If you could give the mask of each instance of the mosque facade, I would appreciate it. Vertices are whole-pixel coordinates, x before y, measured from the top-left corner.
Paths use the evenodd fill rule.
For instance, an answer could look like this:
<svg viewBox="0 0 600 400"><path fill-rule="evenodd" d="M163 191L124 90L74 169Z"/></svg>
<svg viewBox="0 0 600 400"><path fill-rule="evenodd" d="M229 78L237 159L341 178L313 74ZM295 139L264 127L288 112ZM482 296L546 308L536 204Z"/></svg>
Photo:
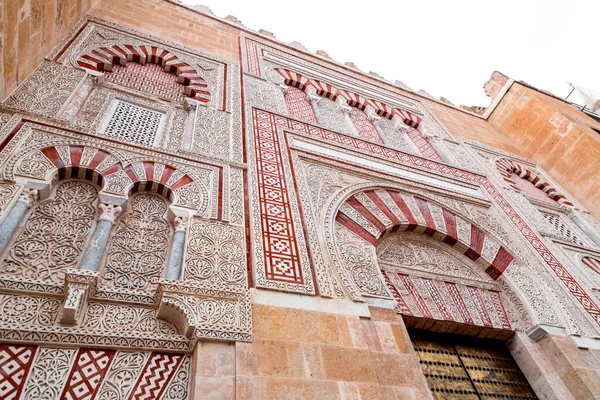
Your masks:
<svg viewBox="0 0 600 400"><path fill-rule="evenodd" d="M600 119L546 92L495 71L484 88L492 103L487 107L459 107L347 63L337 63L322 49L313 54L297 42L286 44L267 31L247 29L236 17L219 18L204 7L190 7L171 0L26 1L0 4L3 25L0 101L0 397L4 399L485 399L591 399L600 397L600 222L600 192L597 185Z"/></svg>

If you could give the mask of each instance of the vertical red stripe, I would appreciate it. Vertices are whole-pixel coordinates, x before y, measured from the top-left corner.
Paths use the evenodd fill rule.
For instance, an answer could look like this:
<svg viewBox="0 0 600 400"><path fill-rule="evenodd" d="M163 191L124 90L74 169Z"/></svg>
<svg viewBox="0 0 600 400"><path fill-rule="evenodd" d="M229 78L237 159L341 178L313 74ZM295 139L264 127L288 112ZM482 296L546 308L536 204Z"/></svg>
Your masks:
<svg viewBox="0 0 600 400"><path fill-rule="evenodd" d="M474 325L474 322L457 287L455 283L445 282L446 286L447 287L451 297L455 304L465 324Z"/></svg>
<svg viewBox="0 0 600 400"><path fill-rule="evenodd" d="M409 226L407 227L406 231L414 231L418 224L415 218L407 205L399 192L387 191L399 209L403 214L409 222Z"/></svg>
<svg viewBox="0 0 600 400"><path fill-rule="evenodd" d="M436 231L436 227L428 202L424 200L419 198L415 198L417 205L423 216L425 220L426 226L424 233L429 236L433 236Z"/></svg>
<svg viewBox="0 0 600 400"><path fill-rule="evenodd" d="M500 247L491 265L485 271L494 279L498 279L508 267L514 259L507 251L504 247Z"/></svg>
<svg viewBox="0 0 600 400"><path fill-rule="evenodd" d="M475 261L479 259L481 256L482 251L485 237L485 233L481 229L476 226L471 224L471 238L470 247L464 254L471 259Z"/></svg>
<svg viewBox="0 0 600 400"><path fill-rule="evenodd" d="M483 322L484 326L489 327L494 327L489 316L486 308L478 288L470 286L467 286L469 292L474 302Z"/></svg>
<svg viewBox="0 0 600 400"><path fill-rule="evenodd" d="M54 147L43 149L42 152L57 168L62 168L65 166L64 165L57 151Z"/></svg>
<svg viewBox="0 0 600 400"><path fill-rule="evenodd" d="M398 274L398 275L404 284L406 288L411 295L421 314L425 318L433 318L431 313L423 299L414 286L409 276L402 274Z"/></svg>
<svg viewBox="0 0 600 400"><path fill-rule="evenodd" d="M359 225L353 220L347 216L342 212L338 212L336 218L336 222L353 232L366 241L373 245L377 245L377 239L370 233L361 226Z"/></svg>
<svg viewBox="0 0 600 400"><path fill-rule="evenodd" d="M400 294L395 286L391 281L386 271L382 271L385 280L387 285L398 304L398 308L400 309L401 314L409 316L413 316L413 314Z"/></svg>
<svg viewBox="0 0 600 400"><path fill-rule="evenodd" d="M423 278L422 280L427 288L432 299L436 305L442 316L445 320L449 321L453 321L454 319L452 315L448 310L443 298L440 294L438 289L432 280Z"/></svg>
<svg viewBox="0 0 600 400"><path fill-rule="evenodd" d="M446 228L446 232L447 232L446 236L443 240L443 242L453 246L458 242L458 236L456 220L455 215L445 209L442 209L443 217L445 222Z"/></svg>
<svg viewBox="0 0 600 400"><path fill-rule="evenodd" d="M387 206L379 196L373 191L364 192L374 204L389 218L395 227L400 226L401 222L397 217Z"/></svg>
<svg viewBox="0 0 600 400"><path fill-rule="evenodd" d="M380 234L386 231L386 229L383 223L368 210L359 200L352 196L345 202L348 204L375 226L375 228L379 230Z"/></svg>

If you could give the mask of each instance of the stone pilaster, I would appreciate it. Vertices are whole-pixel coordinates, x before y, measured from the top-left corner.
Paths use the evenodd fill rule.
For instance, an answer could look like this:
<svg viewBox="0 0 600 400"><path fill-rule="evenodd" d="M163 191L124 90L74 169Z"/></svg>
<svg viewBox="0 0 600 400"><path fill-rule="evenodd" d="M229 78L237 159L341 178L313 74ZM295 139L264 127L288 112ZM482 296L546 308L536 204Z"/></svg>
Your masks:
<svg viewBox="0 0 600 400"><path fill-rule="evenodd" d="M101 208L102 212L89 244L86 249L79 268L83 270L97 271L101 260L107 245L109 236L116 219L122 210L121 206L117 206L110 204L103 204L101 203L99 207Z"/></svg>
<svg viewBox="0 0 600 400"><path fill-rule="evenodd" d="M175 233L173 237L167 270L166 279L171 280L181 280L181 273L185 243L186 230L187 226L187 219L177 217L175 220Z"/></svg>

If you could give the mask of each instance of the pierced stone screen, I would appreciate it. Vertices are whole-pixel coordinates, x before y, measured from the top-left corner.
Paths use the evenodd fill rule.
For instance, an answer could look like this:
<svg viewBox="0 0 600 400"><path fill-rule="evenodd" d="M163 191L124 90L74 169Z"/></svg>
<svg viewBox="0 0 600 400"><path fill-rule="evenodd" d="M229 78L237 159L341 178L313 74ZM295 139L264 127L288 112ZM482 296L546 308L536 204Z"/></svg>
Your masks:
<svg viewBox="0 0 600 400"><path fill-rule="evenodd" d="M100 132L105 136L123 141L128 143L151 147L154 146L157 137L162 128L166 116L164 113L119 100L115 100L111 106L109 112L110 118Z"/></svg>

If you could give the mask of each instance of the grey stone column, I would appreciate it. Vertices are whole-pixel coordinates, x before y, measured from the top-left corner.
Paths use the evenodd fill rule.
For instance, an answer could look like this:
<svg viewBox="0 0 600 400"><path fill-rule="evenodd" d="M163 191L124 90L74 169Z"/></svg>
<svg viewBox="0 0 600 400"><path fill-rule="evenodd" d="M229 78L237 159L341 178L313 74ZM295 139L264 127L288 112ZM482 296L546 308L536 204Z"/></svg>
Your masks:
<svg viewBox="0 0 600 400"><path fill-rule="evenodd" d="M185 246L185 242L187 219L177 217L175 220L175 233L173 237L167 270L166 279L169 280L181 280L181 272L183 261L183 255Z"/></svg>
<svg viewBox="0 0 600 400"><path fill-rule="evenodd" d="M17 201L8 213L0 225L0 254L5 250L19 224L29 208L38 198L38 192L36 189L24 188Z"/></svg>
<svg viewBox="0 0 600 400"><path fill-rule="evenodd" d="M83 270L97 271L107 245L111 231L116 219L122 210L121 206L117 206L110 204L104 204L100 203L99 207L103 211L96 226L89 244L85 251L79 268Z"/></svg>

